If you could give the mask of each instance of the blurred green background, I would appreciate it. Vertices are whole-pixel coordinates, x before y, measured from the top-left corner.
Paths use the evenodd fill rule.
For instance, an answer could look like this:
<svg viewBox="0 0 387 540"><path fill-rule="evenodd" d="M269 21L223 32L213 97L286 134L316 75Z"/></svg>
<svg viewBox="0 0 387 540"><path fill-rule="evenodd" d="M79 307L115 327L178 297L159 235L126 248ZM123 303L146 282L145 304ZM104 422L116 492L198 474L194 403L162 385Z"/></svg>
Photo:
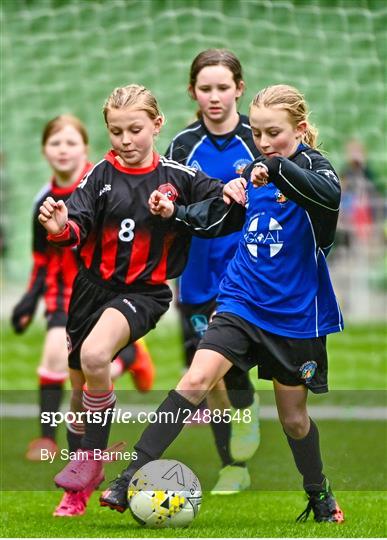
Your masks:
<svg viewBox="0 0 387 540"><path fill-rule="evenodd" d="M264 85L284 82L296 85L305 93L312 110L312 121L319 127L321 143L336 167L341 167L345 142L352 136L360 137L367 146L371 163L379 178L386 177L386 156L383 132L385 125L385 65L387 14L385 0L101 0L2 0L1 23L2 47L2 183L1 194L6 245L5 276L8 282L25 283L30 267L30 219L33 198L49 177L49 170L41 155L40 142L41 131L47 120L61 113L72 112L85 122L90 132L92 161L101 158L108 146L101 110L102 104L114 87L136 82L149 87L157 96L167 121L158 142L158 151L163 152L174 134L192 120L196 108L186 93L189 66L194 56L207 47L228 47L239 56L244 67L247 90L240 104L241 111L246 113L252 96Z"/></svg>

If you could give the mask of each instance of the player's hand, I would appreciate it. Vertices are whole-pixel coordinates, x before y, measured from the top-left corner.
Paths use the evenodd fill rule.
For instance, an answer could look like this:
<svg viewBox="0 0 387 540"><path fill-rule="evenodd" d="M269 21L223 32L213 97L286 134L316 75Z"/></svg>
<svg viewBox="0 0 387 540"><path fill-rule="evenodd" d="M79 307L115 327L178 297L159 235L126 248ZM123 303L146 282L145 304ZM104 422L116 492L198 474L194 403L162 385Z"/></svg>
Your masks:
<svg viewBox="0 0 387 540"><path fill-rule="evenodd" d="M17 319L13 317L11 321L14 331L19 334L24 333L24 332L28 327L32 320L32 317L25 315Z"/></svg>
<svg viewBox="0 0 387 540"><path fill-rule="evenodd" d="M48 197L39 208L40 213L38 217L39 221L47 231L50 234L54 235L59 234L63 232L66 226L68 219L68 213L67 208L63 200L55 201L52 197Z"/></svg>
<svg viewBox="0 0 387 540"><path fill-rule="evenodd" d="M174 210L174 206L173 202L169 200L167 196L157 190L152 192L149 198L148 203L150 211L153 215L158 215L161 217L166 219L172 217Z"/></svg>
<svg viewBox="0 0 387 540"><path fill-rule="evenodd" d="M24 332L32 321L38 299L34 297L27 293L22 298L14 308L12 312L11 319L11 324L15 332L19 334Z"/></svg>
<svg viewBox="0 0 387 540"><path fill-rule="evenodd" d="M230 204L234 201L244 206L246 203L246 196L245 191L247 184L246 180L241 177L230 181L224 186L223 191L223 199L226 204Z"/></svg>
<svg viewBox="0 0 387 540"><path fill-rule="evenodd" d="M262 163L258 163L253 169L251 173L250 180L252 183L254 187L260 187L265 186L268 182L269 175L268 174L268 170L267 166Z"/></svg>

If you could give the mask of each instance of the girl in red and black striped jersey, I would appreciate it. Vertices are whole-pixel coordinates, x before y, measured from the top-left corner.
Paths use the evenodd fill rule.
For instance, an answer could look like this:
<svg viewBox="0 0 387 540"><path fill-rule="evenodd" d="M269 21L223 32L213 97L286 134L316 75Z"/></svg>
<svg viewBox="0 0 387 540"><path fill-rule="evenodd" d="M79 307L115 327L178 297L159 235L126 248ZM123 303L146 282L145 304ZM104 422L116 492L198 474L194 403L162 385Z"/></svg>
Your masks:
<svg viewBox="0 0 387 540"><path fill-rule="evenodd" d="M42 133L42 152L53 173L51 180L40 192L35 200L33 214L33 239L32 246L33 264L28 289L13 310L11 320L14 330L18 333L24 332L32 321L39 299L44 296L47 326L42 355L38 369L41 412L58 412L62 396L63 383L68 379L66 335L65 330L68 307L74 278L78 271L77 252L70 248L61 250L49 244L44 231L38 221L39 207L47 196L57 199L67 200L85 174L93 166L88 161L88 133L79 119L71 115L61 115L49 121L45 126ZM41 437L32 441L27 450L26 459L40 461L42 449L54 452L58 450L55 440L55 428L47 424L41 424Z"/></svg>
<svg viewBox="0 0 387 540"><path fill-rule="evenodd" d="M66 203L48 197L40 207L39 220L48 232L48 241L57 246L79 246L81 270L76 278L70 303L67 330L71 351L69 355L70 376L74 392L83 392L82 399L84 408L89 411L102 413L107 422L103 425L87 421L79 458L73 460L55 478L56 485L78 494L102 475L102 463L94 458L94 449L106 449L110 430L111 412L115 402L110 373L110 362L126 345L144 335L155 326L161 315L167 311L172 295L166 281L179 275L186 263L191 237L183 225L151 215L148 206L149 195L156 189L167 195L169 199L185 205L222 194L223 184L201 172L159 156L153 149L153 143L163 124L163 117L154 96L142 86L131 85L115 89L105 103L104 115L111 143L113 148L86 176Z"/></svg>
<svg viewBox="0 0 387 540"><path fill-rule="evenodd" d="M17 334L24 332L32 321L39 299L44 295L47 327L42 356L38 370L41 412L57 412L60 405L63 383L68 378L66 335L65 330L68 308L74 279L79 269L79 258L76 250L70 247L62 249L49 244L44 230L38 221L39 207L48 196L55 200L67 200L86 173L93 166L88 161L88 134L85 127L78 118L71 115L61 115L51 120L45 125L42 135L42 151L53 172L50 182L40 191L34 204L33 221L33 264L28 289L13 310L11 322ZM134 371L136 386L143 390L150 389L153 379L153 366L143 344L137 344L125 350L112 366L112 374L115 378L126 368L138 368ZM56 452L55 428L48 424L41 424L41 436L30 443L26 455L29 460L41 460L42 450Z"/></svg>

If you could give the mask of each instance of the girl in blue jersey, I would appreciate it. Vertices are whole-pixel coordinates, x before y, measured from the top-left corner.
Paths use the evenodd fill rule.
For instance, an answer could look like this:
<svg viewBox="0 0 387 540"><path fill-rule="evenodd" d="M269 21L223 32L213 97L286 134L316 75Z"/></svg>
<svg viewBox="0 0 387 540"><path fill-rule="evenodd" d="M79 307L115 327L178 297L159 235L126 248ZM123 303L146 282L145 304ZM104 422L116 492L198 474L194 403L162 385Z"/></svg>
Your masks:
<svg viewBox="0 0 387 540"><path fill-rule="evenodd" d="M239 60L232 52L225 49L207 49L197 55L191 64L188 90L192 98L199 105L198 120L188 126L175 136L166 153L168 158L200 170L227 183L242 173L244 168L260 155L254 143L248 117L238 113L237 104L244 91L242 68ZM225 376L224 381L229 397L229 401L222 381L208 396L207 403L214 410L235 407L232 416L237 419L249 414L252 422L228 421L211 423L222 466L217 484L212 490L212 494L230 494L249 487L250 479L245 461L252 457L259 444L258 403L248 374L235 366ZM238 246L240 232L235 232L221 238L193 238L186 267L179 281L179 312L181 316L186 365L190 365L199 342L207 328L216 306L216 299L224 273Z"/></svg>
<svg viewBox="0 0 387 540"><path fill-rule="evenodd" d="M178 413L181 409L195 410L211 388L235 365L247 370L258 364L260 377L272 379L279 417L309 498L307 507L297 520L306 520L313 509L315 520L340 523L344 518L323 472L317 425L309 418L306 403L309 389L317 393L327 391L327 367L326 334L342 330L342 318L331 284L325 258L334 238L340 200L340 186L335 172L328 160L316 150L317 131L309 124L306 102L299 91L287 85L276 85L264 89L257 94L250 107L250 121L255 143L263 156L246 169L243 178L230 183L223 188L226 202L236 201L245 204L226 207L222 200L215 198L186 208L176 207L159 192L152 193L149 201L151 212L166 218L173 217L198 234L221 234L243 226L242 234L236 254L229 266L220 288L217 312L198 348L190 368L157 411L168 411L175 415L175 423L149 425L135 446L138 457L111 486L111 495L117 497L123 492L134 472L151 459L158 459L183 428Z"/></svg>

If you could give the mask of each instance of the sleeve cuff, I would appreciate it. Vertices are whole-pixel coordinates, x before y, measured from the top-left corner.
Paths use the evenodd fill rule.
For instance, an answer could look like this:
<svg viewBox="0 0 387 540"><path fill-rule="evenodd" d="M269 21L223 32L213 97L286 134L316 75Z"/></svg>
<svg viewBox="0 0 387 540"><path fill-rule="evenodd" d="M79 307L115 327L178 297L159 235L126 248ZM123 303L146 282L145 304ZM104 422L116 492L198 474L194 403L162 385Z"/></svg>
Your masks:
<svg viewBox="0 0 387 540"><path fill-rule="evenodd" d="M178 206L175 202L174 205L174 210L172 215L170 219L174 219L178 216L177 215L179 208L179 204Z"/></svg>
<svg viewBox="0 0 387 540"><path fill-rule="evenodd" d="M51 234L47 235L47 240L50 241L55 242L59 242L66 241L70 239L70 228L69 223L67 223L65 228L61 233L57 234Z"/></svg>

